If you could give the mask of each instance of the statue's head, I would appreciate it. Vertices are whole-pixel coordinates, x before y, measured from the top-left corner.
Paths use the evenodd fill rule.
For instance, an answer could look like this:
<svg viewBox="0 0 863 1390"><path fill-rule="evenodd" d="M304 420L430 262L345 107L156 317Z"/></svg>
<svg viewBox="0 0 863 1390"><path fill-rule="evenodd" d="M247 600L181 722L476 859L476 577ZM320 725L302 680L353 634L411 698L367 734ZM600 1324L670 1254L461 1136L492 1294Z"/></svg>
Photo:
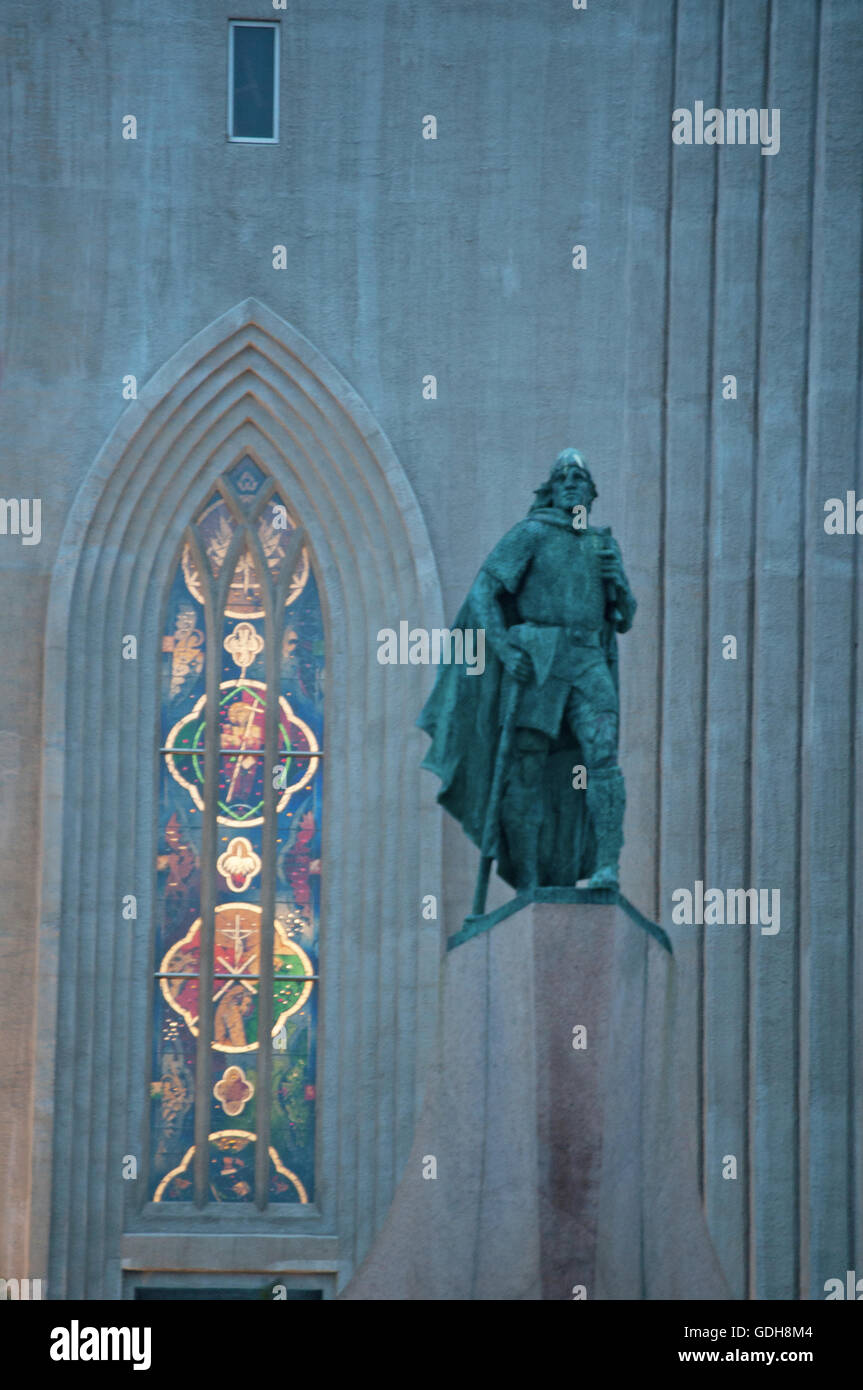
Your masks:
<svg viewBox="0 0 863 1390"><path fill-rule="evenodd" d="M559 454L545 483L535 490L535 500L530 511L553 506L569 513L575 505L584 506L588 512L598 494L584 457L580 451L574 448L567 448Z"/></svg>

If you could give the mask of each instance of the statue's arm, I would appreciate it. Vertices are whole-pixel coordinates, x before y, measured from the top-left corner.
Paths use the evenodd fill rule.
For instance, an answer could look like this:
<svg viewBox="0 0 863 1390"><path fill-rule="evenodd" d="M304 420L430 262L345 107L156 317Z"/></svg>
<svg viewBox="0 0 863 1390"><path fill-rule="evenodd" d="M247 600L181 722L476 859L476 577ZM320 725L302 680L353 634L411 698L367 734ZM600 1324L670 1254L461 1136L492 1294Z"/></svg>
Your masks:
<svg viewBox="0 0 863 1390"><path fill-rule="evenodd" d="M500 600L505 588L488 570L482 568L474 583L471 594L476 620L485 631L486 640L507 670L519 679L526 679L530 674L532 668L529 656L524 651L510 644Z"/></svg>
<svg viewBox="0 0 863 1390"><path fill-rule="evenodd" d="M614 625L617 632L624 633L631 629L637 605L623 567L622 556L618 543L609 532L605 544L605 552L601 558L602 573L605 581L613 586L614 594L614 605L619 615Z"/></svg>
<svg viewBox="0 0 863 1390"><path fill-rule="evenodd" d="M620 571L620 576L617 586L616 606L620 616L615 626L619 633L626 633L632 626L637 604L624 570L621 558Z"/></svg>

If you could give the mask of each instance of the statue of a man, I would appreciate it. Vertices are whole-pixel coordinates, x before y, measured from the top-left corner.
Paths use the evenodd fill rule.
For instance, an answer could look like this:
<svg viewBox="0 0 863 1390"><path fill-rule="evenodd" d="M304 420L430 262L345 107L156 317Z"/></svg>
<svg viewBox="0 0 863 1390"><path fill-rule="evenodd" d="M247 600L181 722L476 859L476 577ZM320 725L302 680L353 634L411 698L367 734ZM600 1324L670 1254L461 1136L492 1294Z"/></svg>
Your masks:
<svg viewBox="0 0 863 1390"><path fill-rule="evenodd" d="M482 852L486 866L496 858L500 875L521 892L541 886L571 887L587 877L592 888L617 888L625 799L624 782L617 760L619 703L615 635L631 628L636 604L623 570L620 550L609 529L589 526L589 511L598 493L581 452L568 448L559 455L527 516L505 535L482 566L454 626L486 630L486 665L482 676L471 676L461 667L443 666L418 723L433 739L424 764L442 779L438 800L457 817Z"/></svg>

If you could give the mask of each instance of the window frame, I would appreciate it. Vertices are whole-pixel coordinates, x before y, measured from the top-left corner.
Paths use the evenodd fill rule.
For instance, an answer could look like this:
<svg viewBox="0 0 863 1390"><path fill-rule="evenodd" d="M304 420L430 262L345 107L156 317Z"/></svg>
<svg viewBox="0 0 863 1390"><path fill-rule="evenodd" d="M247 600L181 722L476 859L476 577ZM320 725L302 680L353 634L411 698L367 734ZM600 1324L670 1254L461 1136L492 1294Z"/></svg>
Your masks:
<svg viewBox="0 0 863 1390"><path fill-rule="evenodd" d="M228 142L267 145L276 145L280 143L279 134L279 96L280 62L279 20L271 21L228 19L227 98L226 127ZM273 45L273 135L268 137L260 136L241 136L233 133L234 113L234 71L235 53L234 38L235 30L240 27L248 27L269 28L275 31Z"/></svg>
<svg viewBox="0 0 863 1390"><path fill-rule="evenodd" d="M436 1045L443 923L424 924L393 975L393 947L406 940L423 894L442 895L442 822L420 761L426 745L413 722L429 685L427 667L405 667L400 681L389 680L366 639L395 595L426 629L438 623L443 602L434 554L409 480L383 429L354 388L298 329L255 298L246 298L196 331L158 371L109 433L71 504L61 553L52 575L44 650L44 722L52 748L44 763L42 857L39 994L34 1013L36 1068L30 1235L34 1271L46 1270L55 1299L118 1299L124 1270L334 1270L341 1289L370 1246L385 1217L408 1153ZM142 1180L117 1181L124 1155L146 1154L142 1095L150 993L152 888L150 870L158 842L157 772L159 612L169 570L178 560L190 501L247 452L275 479L307 533L324 619L329 698L321 893L320 1123L316 1143L316 1208L280 1203L281 1211L239 1213L240 1203L201 1209L197 1236L179 1203L140 1207ZM364 802L370 778L394 815L352 821L349 807ZM360 1095L357 1058L367 1042L399 1065L369 1070ZM382 1109L400 1118L384 1147L374 1142ZM121 895L138 889L137 922L119 918ZM94 1007L92 963L102 942L99 982L108 1007ZM127 633L139 635L138 661L117 657ZM382 893L381 876L365 867L389 861L399 869ZM340 1003L347 977L363 1009ZM129 715L153 737L129 737ZM94 844L106 855L101 873L93 872ZM351 733L368 723L368 737L358 746ZM345 544L345 537L368 537L374 546ZM392 987L377 987L385 969Z"/></svg>
<svg viewBox="0 0 863 1390"><path fill-rule="evenodd" d="M159 605L158 643L164 633L172 579L187 544L205 581L206 601L202 604L206 626L205 680L210 672L210 646L214 651L212 680L216 691L220 688L220 650L231 575L244 547L251 549L260 572L268 644L276 654L285 620L285 599L294 565L289 560L280 577L266 579L267 565L257 532L258 521L273 500L286 502L296 522L290 545L297 555L306 550L321 602L322 582L308 532L269 467L254 447L245 446L206 486L188 517L168 570ZM214 1076L212 1003L205 1003L211 991L202 990L195 1072L195 1155L188 1169L194 1176L194 1190L188 1201L166 1203L152 1198L151 1106L145 1098L141 1119L142 1161L134 1208L138 1217L170 1230L176 1222L188 1222L205 1213L223 1213L225 1205L209 1198L205 1176L209 1151L209 1108ZM313 1195L304 1202L272 1202L266 1195L271 1118L268 1111L263 1126L257 1122L255 1148L255 1191L252 1201L229 1206L238 1230L268 1230L275 1221L318 1225L323 1217L318 1191L322 1172L323 1140L320 1119L316 1114L313 1153ZM206 745L215 748L209 776L212 791L202 812L199 911L201 918L199 980L203 984L211 970L213 923L206 927L206 918L214 917L216 892L215 841L218 814L214 789L219 753L217 715L210 721L208 701ZM219 494L232 513L236 530L218 577L210 573L196 519L209 493ZM154 849L159 839L158 811L160 779L165 755L161 725L163 681L161 646L154 665ZM264 474L257 498L246 507L230 475L247 458ZM275 868L271 868L272 879L262 898L264 960L271 959L275 912ZM152 1078L154 1023L152 992L148 997L146 1036L140 1073L147 1098ZM264 780L264 841L267 845L267 820L271 822L270 858L274 860L277 825L275 789L268 774ZM268 1091L272 1065L272 1046L257 1051L256 1086ZM151 991L158 988L157 932L154 920L149 931L148 970ZM277 713L270 719L265 765L271 769L277 759ZM272 1008L272 965L268 965L259 976L259 995L266 994ZM277 657L267 679L267 698L275 691L277 705L281 690ZM319 935L314 970L320 1000L322 942ZM155 853L150 871L153 908L158 898ZM327 760L325 744L315 755L322 777ZM326 611L322 602L325 641L330 642ZM321 1017L316 1024L316 1046L321 1047ZM321 1085L320 1050L314 1085ZM322 911L318 924L319 933L325 916Z"/></svg>

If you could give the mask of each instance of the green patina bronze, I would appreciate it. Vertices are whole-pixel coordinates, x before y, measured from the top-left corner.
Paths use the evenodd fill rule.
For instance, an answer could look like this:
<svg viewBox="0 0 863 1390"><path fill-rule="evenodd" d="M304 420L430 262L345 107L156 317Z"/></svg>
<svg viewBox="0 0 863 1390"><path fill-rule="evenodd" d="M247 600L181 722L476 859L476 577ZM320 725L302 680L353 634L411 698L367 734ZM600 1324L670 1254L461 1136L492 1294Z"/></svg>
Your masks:
<svg viewBox="0 0 863 1390"><path fill-rule="evenodd" d="M473 910L460 937L465 940L482 917L491 862L524 901L537 901L540 890L572 888L587 879L587 890L628 906L618 893L618 861L623 841L624 781L617 760L619 714L617 635L630 629L637 606L624 571L620 549L609 529L590 526L589 512L598 493L581 452L567 448L559 456L528 513L493 549L475 580L453 626L460 629L485 629L486 663L482 675L469 674L464 666L443 666L418 723L433 740L423 764L442 780L437 800L457 818L483 855Z"/></svg>

